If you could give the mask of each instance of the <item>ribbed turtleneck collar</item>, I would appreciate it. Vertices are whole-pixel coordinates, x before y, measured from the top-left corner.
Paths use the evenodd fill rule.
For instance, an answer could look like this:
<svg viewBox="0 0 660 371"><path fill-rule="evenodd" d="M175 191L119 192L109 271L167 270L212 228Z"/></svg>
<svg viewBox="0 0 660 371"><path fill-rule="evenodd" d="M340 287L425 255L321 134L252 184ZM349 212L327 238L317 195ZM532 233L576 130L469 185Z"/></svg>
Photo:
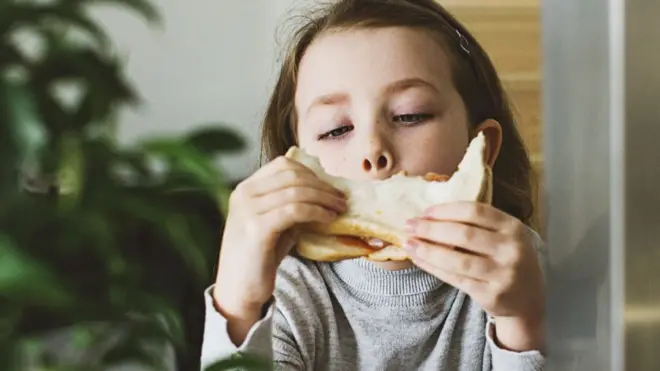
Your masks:
<svg viewBox="0 0 660 371"><path fill-rule="evenodd" d="M363 258L355 259L340 261L327 266L339 280L344 288L349 290L354 295L371 304L403 307L428 305L430 301L438 300L437 291L442 286L444 282L416 267L399 270L386 270Z"/></svg>

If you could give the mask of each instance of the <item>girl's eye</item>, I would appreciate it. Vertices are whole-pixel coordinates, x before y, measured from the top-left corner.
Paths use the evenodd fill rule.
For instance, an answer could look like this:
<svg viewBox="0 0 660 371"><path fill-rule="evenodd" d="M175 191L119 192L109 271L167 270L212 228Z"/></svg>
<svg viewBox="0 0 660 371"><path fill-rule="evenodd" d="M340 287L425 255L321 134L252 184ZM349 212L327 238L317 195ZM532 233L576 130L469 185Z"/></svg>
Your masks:
<svg viewBox="0 0 660 371"><path fill-rule="evenodd" d="M411 126L432 118L433 114L418 113L416 114L410 114L398 115L393 117L393 122L400 123L405 126ZM342 137L349 132L353 130L353 125L345 125L329 131L323 134L319 135L318 140L331 139L338 139Z"/></svg>
<svg viewBox="0 0 660 371"><path fill-rule="evenodd" d="M345 134L349 132L354 128L351 126L345 125L329 131L325 133L320 135L318 138L319 140L328 139L337 139L345 135Z"/></svg>
<svg viewBox="0 0 660 371"><path fill-rule="evenodd" d="M396 122L401 123L405 125L412 125L420 123L425 120L432 118L432 114L426 114L421 113L417 114L410 114L398 115L393 117L393 121Z"/></svg>

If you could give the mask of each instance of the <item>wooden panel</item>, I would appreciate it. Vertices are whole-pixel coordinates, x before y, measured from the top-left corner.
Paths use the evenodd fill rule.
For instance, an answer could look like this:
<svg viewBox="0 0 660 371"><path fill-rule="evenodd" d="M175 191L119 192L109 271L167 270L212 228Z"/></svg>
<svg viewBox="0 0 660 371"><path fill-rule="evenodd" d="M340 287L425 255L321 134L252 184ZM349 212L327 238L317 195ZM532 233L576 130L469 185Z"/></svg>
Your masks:
<svg viewBox="0 0 660 371"><path fill-rule="evenodd" d="M498 71L515 111L519 129L532 157L535 180L533 195L536 209L535 226L543 236L545 229L545 212L543 183L544 179L541 114L541 48L540 41L539 0L440 0L473 34L489 55Z"/></svg>
<svg viewBox="0 0 660 371"><path fill-rule="evenodd" d="M540 69L540 31L539 8L521 7L500 8L488 7L461 7L455 8L447 7L470 31L484 48L491 58L502 78L506 79L508 75L531 74L539 75Z"/></svg>
<svg viewBox="0 0 660 371"><path fill-rule="evenodd" d="M538 6L515 7L467 6L462 5L458 7L447 6L449 10L471 30L475 37L482 45L493 61L517 113L517 118L521 134L530 151L534 154L541 152L542 135L540 93L540 34L539 11ZM502 3L497 0L489 3ZM476 0L471 4L477 4Z"/></svg>
<svg viewBox="0 0 660 371"><path fill-rule="evenodd" d="M515 111L518 127L525 142L530 152L534 155L538 155L543 152L542 147L541 102L540 82L534 78L530 80L517 80L503 81L504 86L509 96L512 105Z"/></svg>
<svg viewBox="0 0 660 371"><path fill-rule="evenodd" d="M531 153L536 154L542 152L541 98L540 93L540 71L541 67L539 7L536 1L511 0L501 1L472 0L467 2L460 1L460 6L451 6L451 1L442 2L449 4L448 9L471 30L475 37L482 45L493 61L516 111L520 131ZM526 6L514 6L518 1L525 2Z"/></svg>

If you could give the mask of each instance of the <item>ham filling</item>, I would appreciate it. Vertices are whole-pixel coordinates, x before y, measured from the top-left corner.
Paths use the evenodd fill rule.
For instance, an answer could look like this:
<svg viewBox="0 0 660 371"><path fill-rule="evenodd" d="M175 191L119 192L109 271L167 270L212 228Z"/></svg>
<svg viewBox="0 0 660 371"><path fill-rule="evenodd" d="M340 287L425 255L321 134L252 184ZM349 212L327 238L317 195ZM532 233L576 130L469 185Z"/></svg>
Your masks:
<svg viewBox="0 0 660 371"><path fill-rule="evenodd" d="M376 251L381 249L386 246L390 245L390 244L379 239L373 238L364 238L349 236L337 236L337 239L343 244L348 246L352 246L370 249Z"/></svg>

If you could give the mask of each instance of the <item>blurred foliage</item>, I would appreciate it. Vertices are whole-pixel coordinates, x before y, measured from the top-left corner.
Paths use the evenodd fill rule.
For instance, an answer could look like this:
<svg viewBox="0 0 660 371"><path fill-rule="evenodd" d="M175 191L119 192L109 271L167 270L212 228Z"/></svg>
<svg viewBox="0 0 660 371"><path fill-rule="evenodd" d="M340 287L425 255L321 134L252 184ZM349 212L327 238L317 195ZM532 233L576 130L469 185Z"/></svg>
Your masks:
<svg viewBox="0 0 660 371"><path fill-rule="evenodd" d="M143 363L146 369L163 370L165 344L174 348L179 369L189 369L199 357L194 346L204 320L202 291L212 280L222 219L220 211L225 204L229 188L212 162L219 156L243 149L243 139L220 124L207 124L186 135L144 139L130 146L119 146L113 135L117 112L142 101L123 73L123 67L105 30L90 16L89 6L103 3L139 14L152 25L159 24L158 12L148 0L62 0L40 1L0 0L0 370L103 370L129 362ZM212 367L213 371L240 367L264 367L251 359L231 357ZM208 219L199 207L219 213L216 219ZM26 50L26 37L36 41L34 50ZM55 344L55 353L48 351Z"/></svg>

